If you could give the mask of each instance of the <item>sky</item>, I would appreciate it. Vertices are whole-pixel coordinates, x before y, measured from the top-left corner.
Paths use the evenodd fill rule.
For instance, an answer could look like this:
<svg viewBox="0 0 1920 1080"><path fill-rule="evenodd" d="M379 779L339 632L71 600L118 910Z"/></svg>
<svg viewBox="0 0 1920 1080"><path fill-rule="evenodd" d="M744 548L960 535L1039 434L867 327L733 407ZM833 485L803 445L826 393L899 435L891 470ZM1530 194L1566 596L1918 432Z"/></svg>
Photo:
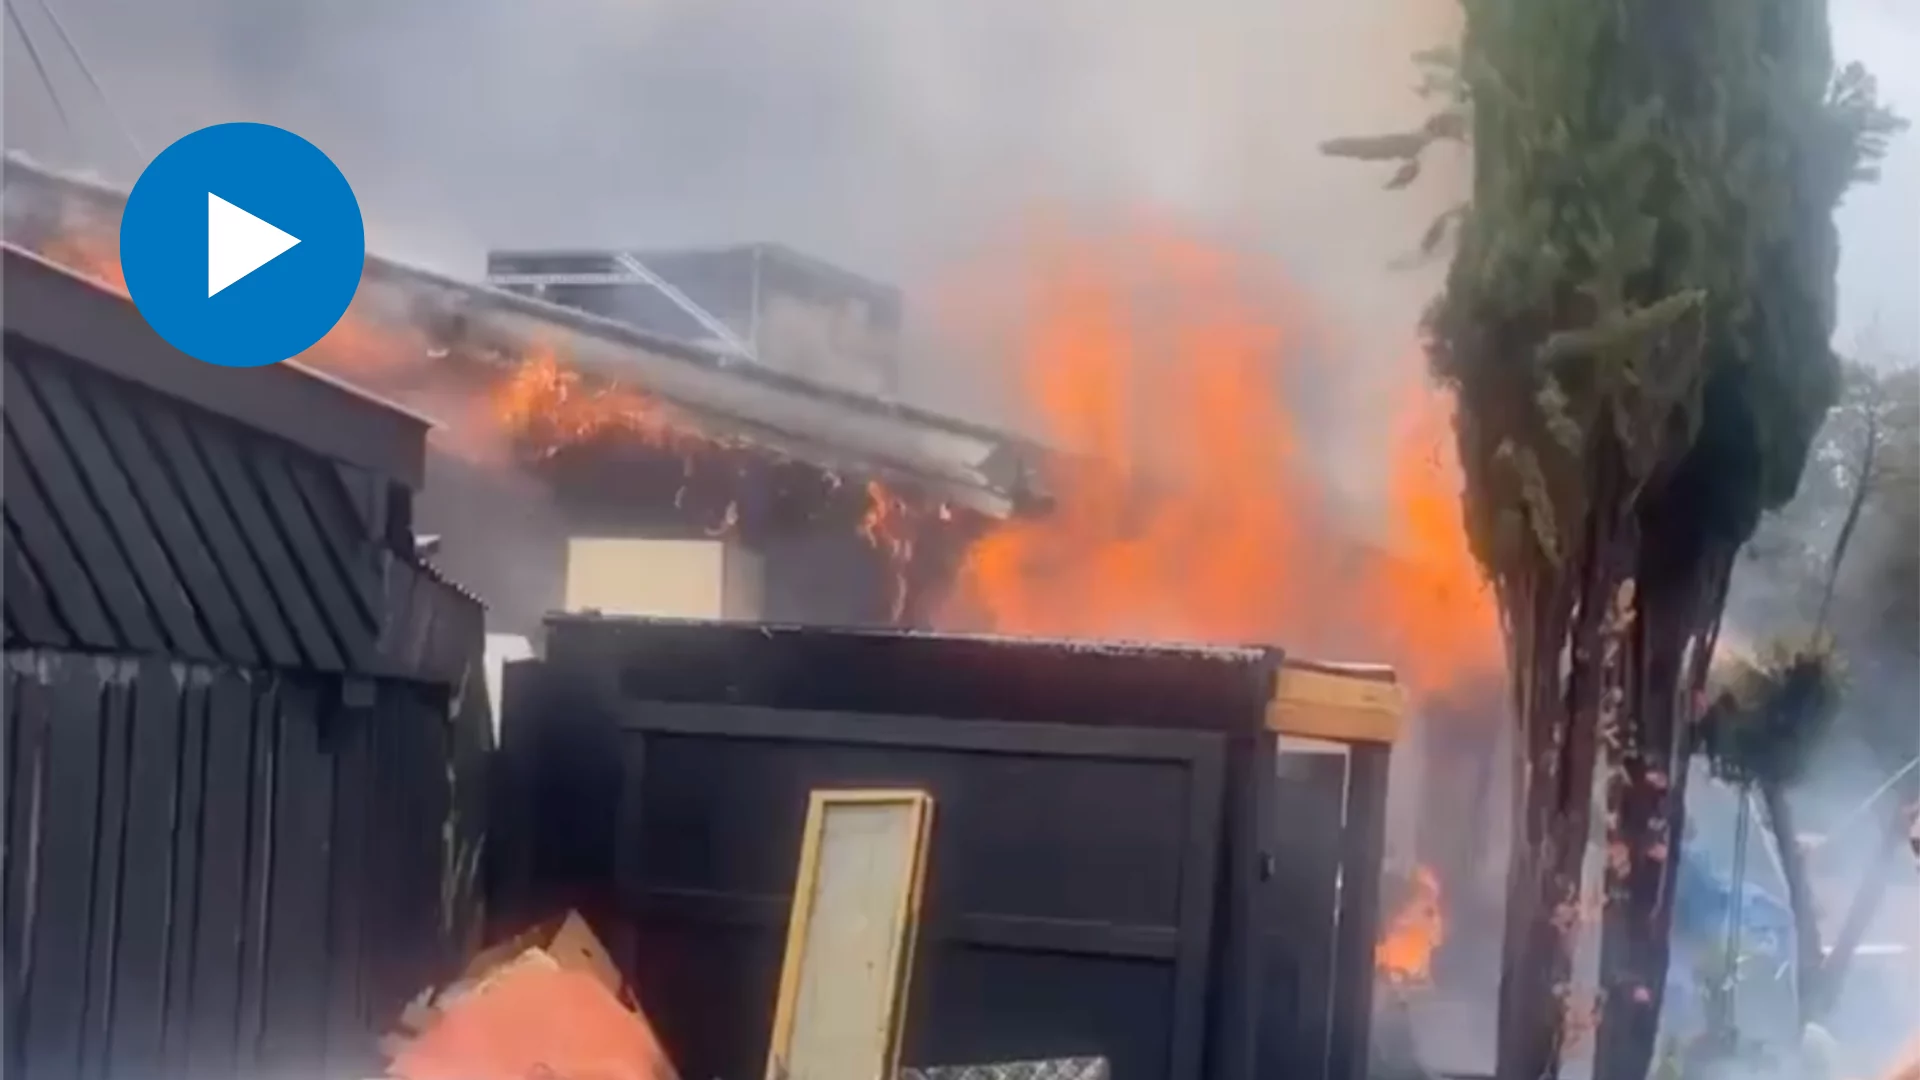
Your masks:
<svg viewBox="0 0 1920 1080"><path fill-rule="evenodd" d="M1436 287L1435 270L1391 271L1433 215L1462 190L1461 170L1441 168L1407 193L1385 193L1369 170L1317 154L1320 139L1403 126L1420 118L1409 54L1452 37L1455 13L1448 0L1363 0L1294 4L1257 0L968 0L937 5L901 0L331 0L9 0L47 61L79 134L63 132L10 20L4 57L6 145L129 181L146 155L205 123L259 119L298 130L334 157L358 189L376 249L463 276L478 276L489 246L648 246L778 240L909 288L909 307L939 275L1040 206L1103 214L1155 207L1270 255L1380 363L1404 363L1420 306ZM1880 186L1851 193L1843 213L1842 348L1874 326L1881 353L1920 356L1920 137L1897 144ZM1920 119L1920 3L1912 0L1830 0L1840 56L1868 61L1892 103ZM921 363L919 393L991 413L999 373L990 363L942 358ZM59 45L51 10L107 92L108 112ZM139 150L116 134L118 114Z"/></svg>
<svg viewBox="0 0 1920 1080"><path fill-rule="evenodd" d="M1864 354L1920 361L1920 126L1894 144L1879 183L1850 192L1838 215L1843 247L1841 278L1841 321L1836 343L1843 351L1861 342ZM1877 76L1883 98L1915 124L1920 121L1920 3L1915 0L1833 0L1832 15L1836 52L1843 58L1862 61Z"/></svg>

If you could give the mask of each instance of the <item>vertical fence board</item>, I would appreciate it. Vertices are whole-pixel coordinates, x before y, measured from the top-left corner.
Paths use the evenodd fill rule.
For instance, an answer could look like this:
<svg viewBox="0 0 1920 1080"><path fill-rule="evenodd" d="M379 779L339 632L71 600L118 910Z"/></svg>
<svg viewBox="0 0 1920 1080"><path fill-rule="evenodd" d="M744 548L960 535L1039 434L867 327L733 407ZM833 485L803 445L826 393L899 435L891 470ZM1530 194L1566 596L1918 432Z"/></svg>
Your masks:
<svg viewBox="0 0 1920 1080"><path fill-rule="evenodd" d="M1385 747L1366 745L1352 748L1345 798L1344 826L1340 842L1341 876L1340 909L1336 933L1335 979L1329 1076L1333 1080L1367 1080L1373 997L1373 957L1379 934L1380 874L1365 870L1381 866L1385 842L1385 791L1388 778L1388 753Z"/></svg>
<svg viewBox="0 0 1920 1080"><path fill-rule="evenodd" d="M74 669L93 666L89 658L69 657L51 663L50 707L52 712L45 777L45 810L40 820L41 858L37 882L27 994L31 1003L25 1035L23 1076L56 1078L79 1076L84 1032L87 968L101 759L100 697L97 683Z"/></svg>
<svg viewBox="0 0 1920 1080"><path fill-rule="evenodd" d="M415 797L405 820L433 823L434 827L414 830L408 833L417 846L409 861L415 889L407 911L415 917L416 950L411 967L423 973L436 973L444 962L443 941L442 875L446 858L444 826L450 822L450 792L444 763L450 751L444 705L428 700L429 695L411 687L405 715L416 719L403 725L412 739L403 758L410 772L406 787ZM420 984L407 988L409 996L425 988Z"/></svg>
<svg viewBox="0 0 1920 1080"><path fill-rule="evenodd" d="M373 1043L368 1035L369 1017L364 1013L361 992L364 911L366 900L378 883L365 875L370 817L367 800L371 792L369 732L374 715L364 709L337 714L330 740L335 759L330 894L330 941L327 1004L327 1064L330 1075L371 1075Z"/></svg>
<svg viewBox="0 0 1920 1080"><path fill-rule="evenodd" d="M132 708L131 691L136 665L132 660L95 660L93 674L100 707L100 755L95 792L99 815L96 824L88 958L86 974L87 996L82 1076L104 1076L116 1013L114 990L122 899L121 876L124 848Z"/></svg>
<svg viewBox="0 0 1920 1080"><path fill-rule="evenodd" d="M34 1015L27 1007L28 976L33 967L38 878L40 873L48 759L48 689L35 670L44 662L32 655L10 657L6 670L10 752L7 798L7 857L5 865L6 937L0 948L4 950L7 1014L5 1072L11 1076L25 1076L26 1033Z"/></svg>
<svg viewBox="0 0 1920 1080"><path fill-rule="evenodd" d="M1284 941L1262 945L1266 1005L1272 1018L1261 1027L1258 1060L1264 1076L1326 1077L1332 1045L1335 944L1332 933L1339 896L1339 834L1336 830L1281 828L1276 835L1276 879L1264 900L1274 908L1264 924ZM1341 812L1348 780L1345 754L1283 751L1274 764L1284 781L1274 789L1275 819L1282 822L1336 819Z"/></svg>
<svg viewBox="0 0 1920 1080"><path fill-rule="evenodd" d="M279 751L279 778L275 793L274 856L270 889L274 913L268 939L268 976L261 1060L264 1075L280 1075L315 1064L322 1054L326 1009L329 844L331 827L332 763L319 746L319 722L324 700L310 685L289 685L283 688Z"/></svg>
<svg viewBox="0 0 1920 1080"><path fill-rule="evenodd" d="M4 697L0 699L0 719L5 723L0 732L0 1001L4 1002L8 1022L0 1032L0 1072L11 1074L17 1071L13 1051L18 1027L16 984L21 961L18 952L23 920L14 884L16 859L22 850L14 834L20 785L13 767L18 755L20 688L11 662L0 670L0 679L4 679Z"/></svg>
<svg viewBox="0 0 1920 1080"><path fill-rule="evenodd" d="M200 851L197 922L194 938L189 1061L195 1075L223 1075L234 1070L238 1011L240 1007L241 939L245 880L250 749L253 689L246 677L237 671L224 670L214 673L206 695L206 746Z"/></svg>
<svg viewBox="0 0 1920 1080"><path fill-rule="evenodd" d="M373 788L368 794L372 829L369 836L367 877L384 884L381 890L369 897L362 930L371 939L403 943L407 932L401 920L404 910L404 833L393 825L402 819L396 810L403 796L404 775L399 760L403 725L384 712L369 733L375 755ZM376 1017L392 1017L405 1002L407 992L399 981L397 965L384 965L371 972L363 982L371 1012Z"/></svg>
<svg viewBox="0 0 1920 1080"><path fill-rule="evenodd" d="M278 779L282 678L256 677L249 775L247 874L241 936L241 1006L236 1037L238 1073L253 1076L258 1073L267 995L267 948L273 920L271 881L274 861L275 795Z"/></svg>
<svg viewBox="0 0 1920 1080"><path fill-rule="evenodd" d="M171 910L173 870L171 851L178 792L180 725L177 688L165 661L143 661L132 685L125 841L121 879L124 892L119 925L119 941L114 978L114 1019L107 1045L107 1072L125 1076L162 1060L169 928L175 913Z"/></svg>
<svg viewBox="0 0 1920 1080"><path fill-rule="evenodd" d="M170 663L169 674L174 682L181 728L178 749L179 777L173 820L171 917L167 948L167 980L163 1060L170 1071L184 1071L191 1045L192 999L199 890L199 872L207 724L206 720L207 676L204 671Z"/></svg>

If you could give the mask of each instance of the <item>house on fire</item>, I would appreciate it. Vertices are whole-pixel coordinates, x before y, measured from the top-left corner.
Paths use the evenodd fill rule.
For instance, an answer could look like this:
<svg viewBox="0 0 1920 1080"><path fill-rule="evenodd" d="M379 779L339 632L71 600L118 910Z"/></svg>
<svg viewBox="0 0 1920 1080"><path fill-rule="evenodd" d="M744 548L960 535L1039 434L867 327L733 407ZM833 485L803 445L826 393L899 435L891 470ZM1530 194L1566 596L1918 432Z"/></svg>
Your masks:
<svg viewBox="0 0 1920 1080"><path fill-rule="evenodd" d="M501 251L489 256L485 284L468 283L370 255L354 313L336 336L374 357L334 356L336 374L440 421L414 508L414 529L435 539L432 561L486 600L489 634L536 639L550 611L726 617L851 626L928 626L967 542L1002 519L1045 510L1049 497L1041 476L1060 460L1034 444L892 401L902 303L896 291L772 244L705 251ZM670 408L681 429L636 431L615 423L588 435L555 416L516 431L511 457L476 455L463 435L499 422L465 406L531 354L548 356L583 377L576 394L591 398L594 385L623 384ZM1435 749L1436 769L1425 769L1424 728L1409 733L1413 751L1396 755L1391 847L1449 868L1493 863L1453 850L1474 831L1429 827L1461 816L1420 810L1456 787L1476 815L1500 802L1461 760L1486 759L1480 743ZM4 172L7 233L44 251L74 237L114 237L124 193L9 155Z"/></svg>
<svg viewBox="0 0 1920 1080"><path fill-rule="evenodd" d="M894 626L922 622L970 537L1037 502L1037 448L1001 433L903 405L889 398L901 308L897 292L780 247L758 245L710 252L508 252L490 258L488 285L465 282L370 255L356 303L338 332L305 357L312 365L431 416L440 424L414 520L437 565L487 599L489 632L532 636L549 610ZM57 249L88 237L110 257L125 193L9 155L4 169L7 234L58 259ZM574 407L597 414L596 424L540 412L558 402L539 402L508 431L485 403L535 356L566 380ZM499 435L506 453L472 453L475 435ZM618 393L647 421L612 415Z"/></svg>

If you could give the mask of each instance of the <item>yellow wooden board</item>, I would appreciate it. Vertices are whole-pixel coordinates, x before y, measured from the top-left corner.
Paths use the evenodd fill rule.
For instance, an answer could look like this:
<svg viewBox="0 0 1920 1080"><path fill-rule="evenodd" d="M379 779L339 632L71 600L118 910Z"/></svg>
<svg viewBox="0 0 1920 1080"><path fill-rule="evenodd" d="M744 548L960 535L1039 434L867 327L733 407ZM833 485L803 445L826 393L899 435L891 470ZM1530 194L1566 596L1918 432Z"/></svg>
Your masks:
<svg viewBox="0 0 1920 1080"><path fill-rule="evenodd" d="M1404 693L1390 667L1339 665L1290 660L1283 663L1266 716L1267 728L1285 735L1350 742L1393 743L1399 738L1406 707Z"/></svg>
<svg viewBox="0 0 1920 1080"><path fill-rule="evenodd" d="M813 791L805 824L767 1068L767 1080L839 1080L892 1077L896 1072L919 910L933 802L925 792L905 790Z"/></svg>

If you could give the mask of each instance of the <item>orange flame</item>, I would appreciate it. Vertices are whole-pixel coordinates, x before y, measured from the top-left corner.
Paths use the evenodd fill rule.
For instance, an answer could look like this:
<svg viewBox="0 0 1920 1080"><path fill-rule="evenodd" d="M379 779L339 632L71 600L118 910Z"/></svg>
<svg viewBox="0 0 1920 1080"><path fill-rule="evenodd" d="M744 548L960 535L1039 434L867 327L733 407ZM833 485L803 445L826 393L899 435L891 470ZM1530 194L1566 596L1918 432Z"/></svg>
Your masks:
<svg viewBox="0 0 1920 1080"><path fill-rule="evenodd" d="M541 454L551 454L565 447L610 432L621 432L652 446L686 452L720 444L665 402L653 396L616 383L591 384L563 363L553 348L537 347L494 387L490 396L493 418L510 434L535 441Z"/></svg>
<svg viewBox="0 0 1920 1080"><path fill-rule="evenodd" d="M1426 866L1415 868L1411 884L1411 895L1389 919L1376 946L1375 971L1390 983L1403 986L1424 985L1431 981L1431 958L1445 938L1441 886L1437 875Z"/></svg>
<svg viewBox="0 0 1920 1080"><path fill-rule="evenodd" d="M126 281L120 265L117 241L98 233L77 229L68 229L57 233L40 246L39 254L53 262L103 282L122 292L126 291Z"/></svg>
<svg viewBox="0 0 1920 1080"><path fill-rule="evenodd" d="M1303 307L1260 287L1257 266L1166 231L1135 231L1104 239L1077 238L1039 251L1018 342L1024 393L1046 441L1087 459L1057 478L1057 508L1048 516L1005 526L973 545L945 614L947 622L1018 633L1275 644L1389 660L1416 692L1443 694L1499 673L1501 658L1496 610L1464 539L1448 399L1416 376L1384 426L1391 445L1386 521L1393 551L1384 554L1357 541L1351 525L1337 520L1313 446L1300 432L1288 389L1337 374L1312 364L1321 343Z"/></svg>
<svg viewBox="0 0 1920 1080"><path fill-rule="evenodd" d="M739 449L744 441L713 433L670 403L631 386L606 381L590 382L563 362L555 349L537 347L492 388L487 400L495 426L532 447L535 454L551 455L570 445L613 433L680 457L684 476L691 476L696 455ZM891 619L901 619L908 599L907 569L913 557L916 523L907 502L876 478L863 484L867 507L856 529L864 540L884 557L892 580ZM720 522L706 531L713 537L732 535L738 524L738 505L729 501ZM684 486L675 501L686 495Z"/></svg>

